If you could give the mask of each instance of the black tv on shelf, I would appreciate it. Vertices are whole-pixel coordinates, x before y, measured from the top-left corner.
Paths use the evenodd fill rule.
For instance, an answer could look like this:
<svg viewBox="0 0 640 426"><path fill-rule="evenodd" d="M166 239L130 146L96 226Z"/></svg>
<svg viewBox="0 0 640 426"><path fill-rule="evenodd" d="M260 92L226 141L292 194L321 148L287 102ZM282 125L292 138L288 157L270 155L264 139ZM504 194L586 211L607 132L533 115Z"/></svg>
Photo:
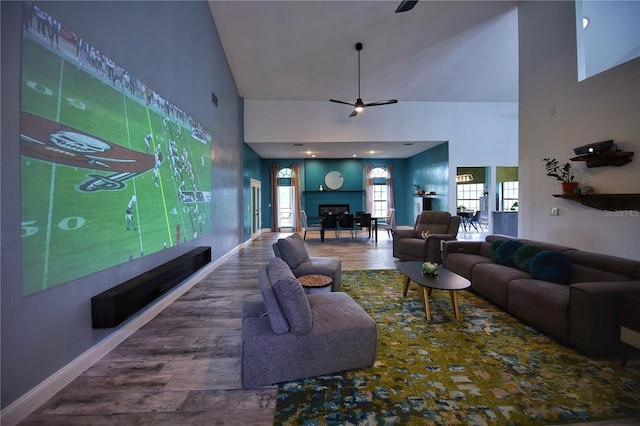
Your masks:
<svg viewBox="0 0 640 426"><path fill-rule="evenodd" d="M349 212L350 206L349 204L319 204L319 216L323 216L326 214L333 214L340 215L346 212Z"/></svg>

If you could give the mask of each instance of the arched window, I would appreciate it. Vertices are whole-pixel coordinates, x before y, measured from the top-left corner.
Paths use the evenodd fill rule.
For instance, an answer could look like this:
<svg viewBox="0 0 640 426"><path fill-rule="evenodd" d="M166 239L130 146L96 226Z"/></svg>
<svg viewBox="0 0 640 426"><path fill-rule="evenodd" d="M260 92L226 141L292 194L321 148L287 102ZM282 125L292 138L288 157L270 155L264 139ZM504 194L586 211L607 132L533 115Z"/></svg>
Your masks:
<svg viewBox="0 0 640 426"><path fill-rule="evenodd" d="M373 186L373 208L372 217L385 217L387 214L387 197L388 193L387 188L387 180L388 174L386 168L379 166L374 166L371 171L371 175Z"/></svg>
<svg viewBox="0 0 640 426"><path fill-rule="evenodd" d="M281 167L278 173L278 178L289 178L289 180L292 176L291 168L287 167Z"/></svg>
<svg viewBox="0 0 640 426"><path fill-rule="evenodd" d="M386 179L387 177L387 172L386 168L381 167L377 166L378 167L373 168L371 172L371 175L373 179L378 178L382 178Z"/></svg>

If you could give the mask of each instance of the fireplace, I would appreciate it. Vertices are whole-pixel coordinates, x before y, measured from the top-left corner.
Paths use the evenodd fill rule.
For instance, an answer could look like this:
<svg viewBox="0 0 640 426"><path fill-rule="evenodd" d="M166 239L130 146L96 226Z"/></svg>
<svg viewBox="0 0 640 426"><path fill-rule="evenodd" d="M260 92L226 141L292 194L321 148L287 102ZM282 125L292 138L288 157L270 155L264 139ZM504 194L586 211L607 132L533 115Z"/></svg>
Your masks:
<svg viewBox="0 0 640 426"><path fill-rule="evenodd" d="M323 216L328 213L340 215L346 212L349 212L350 206L349 204L319 204L319 216Z"/></svg>

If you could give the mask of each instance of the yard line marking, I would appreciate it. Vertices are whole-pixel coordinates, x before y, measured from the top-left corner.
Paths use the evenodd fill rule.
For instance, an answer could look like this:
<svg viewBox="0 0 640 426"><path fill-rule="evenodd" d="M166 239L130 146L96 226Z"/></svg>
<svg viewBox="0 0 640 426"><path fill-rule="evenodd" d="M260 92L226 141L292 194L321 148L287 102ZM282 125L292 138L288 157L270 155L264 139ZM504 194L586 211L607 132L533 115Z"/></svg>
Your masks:
<svg viewBox="0 0 640 426"><path fill-rule="evenodd" d="M173 246L173 241L171 235L171 229L168 214L165 195L164 193L162 180L161 178L160 169L158 166L158 179L160 187L161 195L162 195L163 207L165 217L165 221L167 226L167 233L169 237L170 246ZM147 106L146 109L147 116L150 132L152 129L150 114L150 110ZM152 138L153 147L155 152L156 147L155 138Z"/></svg>
<svg viewBox="0 0 640 426"><path fill-rule="evenodd" d="M49 205L48 209L46 231L43 273L42 290L46 289L48 285L49 271L49 266L51 250L50 251L52 230L55 187L56 169L56 163L52 163L49 197ZM60 67L58 87L58 97L56 111L56 122L60 121L61 104L62 96L62 88L64 69L64 60L60 57Z"/></svg>
<svg viewBox="0 0 640 426"><path fill-rule="evenodd" d="M46 234L45 243L44 264L42 289L44 290L47 289L48 281L50 252L51 236L52 230L53 210L55 186L56 167L56 163L52 163L51 177L50 182L49 201L49 205L47 219Z"/></svg>
<svg viewBox="0 0 640 426"><path fill-rule="evenodd" d="M125 125L127 136L128 147L132 150L128 116L128 111L126 103L127 101L127 97L124 92L122 94L124 107ZM144 252L144 248L142 238L142 224L139 217L139 209L137 205L135 209L136 215L136 221L138 229L139 242L140 252L142 255ZM136 179L133 177L132 182L134 193L137 196Z"/></svg>

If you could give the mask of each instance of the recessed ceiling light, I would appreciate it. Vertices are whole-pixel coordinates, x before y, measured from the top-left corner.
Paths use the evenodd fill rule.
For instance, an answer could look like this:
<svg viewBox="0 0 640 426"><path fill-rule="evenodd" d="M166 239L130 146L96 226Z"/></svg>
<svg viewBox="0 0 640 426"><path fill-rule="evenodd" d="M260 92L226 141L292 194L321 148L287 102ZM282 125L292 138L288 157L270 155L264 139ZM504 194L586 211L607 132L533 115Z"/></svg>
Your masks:
<svg viewBox="0 0 640 426"><path fill-rule="evenodd" d="M585 17L582 18L582 22L583 30L587 28L590 22L590 18L585 16Z"/></svg>
<svg viewBox="0 0 640 426"><path fill-rule="evenodd" d="M358 156L355 154L353 154L352 157L354 157L354 158Z"/></svg>
<svg viewBox="0 0 640 426"><path fill-rule="evenodd" d="M312 154L311 157L314 158L317 156L314 154Z"/></svg>

